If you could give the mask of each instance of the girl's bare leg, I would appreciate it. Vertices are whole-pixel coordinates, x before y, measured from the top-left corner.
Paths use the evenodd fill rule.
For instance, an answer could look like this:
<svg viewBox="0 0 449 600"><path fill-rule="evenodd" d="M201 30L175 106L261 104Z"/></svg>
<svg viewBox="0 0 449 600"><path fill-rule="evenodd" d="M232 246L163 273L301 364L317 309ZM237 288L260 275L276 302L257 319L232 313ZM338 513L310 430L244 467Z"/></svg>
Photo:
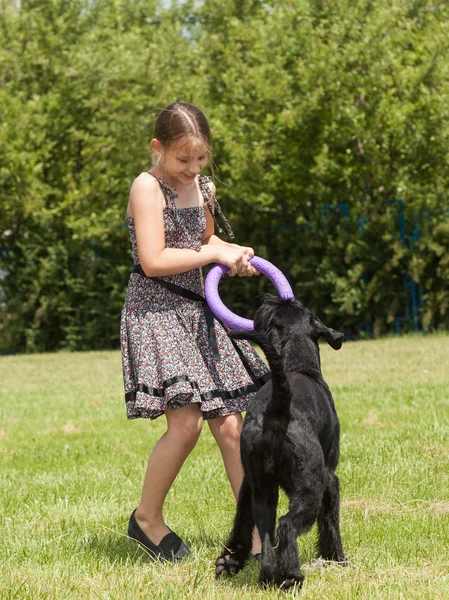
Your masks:
<svg viewBox="0 0 449 600"><path fill-rule="evenodd" d="M168 492L183 464L194 447L201 432L203 419L201 411L197 404L192 404L173 410L167 409L165 413L167 421L167 430L155 445L149 458L143 486L141 501L135 515L137 522L140 527L153 543L158 545L164 536L170 532L164 521L162 511L164 502Z"/></svg>
<svg viewBox="0 0 449 600"><path fill-rule="evenodd" d="M241 413L230 415L209 420L208 423L211 431L220 449L228 478L236 500L243 480L244 474L240 456L240 437L243 421ZM261 540L256 527L253 532L253 541L252 554L256 554L261 552Z"/></svg>

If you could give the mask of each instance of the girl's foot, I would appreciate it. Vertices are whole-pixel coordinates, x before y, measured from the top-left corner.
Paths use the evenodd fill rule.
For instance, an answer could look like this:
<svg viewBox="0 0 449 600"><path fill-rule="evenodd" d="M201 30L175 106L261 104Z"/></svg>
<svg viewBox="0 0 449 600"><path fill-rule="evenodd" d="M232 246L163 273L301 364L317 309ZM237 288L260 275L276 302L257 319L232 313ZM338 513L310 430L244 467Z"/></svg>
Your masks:
<svg viewBox="0 0 449 600"><path fill-rule="evenodd" d="M136 510L134 510L130 518L128 528L128 533L129 537L137 541L155 558L160 558L167 561L176 562L190 555L190 551L181 538L169 529L169 533L162 538L158 544L153 543L140 527L136 519Z"/></svg>
<svg viewBox="0 0 449 600"><path fill-rule="evenodd" d="M150 521L146 519L139 506L135 512L135 519L139 527L145 534L154 544L158 545L163 538L171 532L171 531L163 521L162 519Z"/></svg>

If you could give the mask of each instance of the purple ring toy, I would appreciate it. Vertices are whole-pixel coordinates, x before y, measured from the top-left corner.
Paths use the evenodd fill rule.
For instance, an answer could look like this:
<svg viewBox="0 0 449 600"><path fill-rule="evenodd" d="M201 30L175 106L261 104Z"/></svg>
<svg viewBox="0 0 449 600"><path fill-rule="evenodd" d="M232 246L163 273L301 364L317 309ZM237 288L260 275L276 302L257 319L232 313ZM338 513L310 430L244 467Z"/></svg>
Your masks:
<svg viewBox="0 0 449 600"><path fill-rule="evenodd" d="M221 278L229 269L229 267L217 263L210 271L207 276L205 282L205 297L208 304L215 316L233 329L254 331L254 321L240 317L228 309L223 303L218 292L218 285ZM270 279L275 286L281 298L285 300L294 300L294 295L292 289L286 278L278 268L268 261L259 257L255 256L250 259L251 264L261 273Z"/></svg>

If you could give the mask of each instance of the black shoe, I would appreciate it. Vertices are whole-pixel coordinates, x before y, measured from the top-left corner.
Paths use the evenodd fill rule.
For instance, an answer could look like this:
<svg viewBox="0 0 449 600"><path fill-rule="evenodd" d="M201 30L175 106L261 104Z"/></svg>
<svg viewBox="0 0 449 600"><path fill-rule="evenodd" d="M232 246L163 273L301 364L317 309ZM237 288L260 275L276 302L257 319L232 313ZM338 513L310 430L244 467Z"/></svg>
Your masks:
<svg viewBox="0 0 449 600"><path fill-rule="evenodd" d="M129 519L128 532L129 537L137 541L156 558L159 557L167 561L176 562L190 555L190 550L181 539L172 531L164 537L158 545L154 544L142 530L135 519L136 508Z"/></svg>
<svg viewBox="0 0 449 600"><path fill-rule="evenodd" d="M251 552L251 557L257 561L260 561L262 557L262 554L261 553L257 553L253 554Z"/></svg>

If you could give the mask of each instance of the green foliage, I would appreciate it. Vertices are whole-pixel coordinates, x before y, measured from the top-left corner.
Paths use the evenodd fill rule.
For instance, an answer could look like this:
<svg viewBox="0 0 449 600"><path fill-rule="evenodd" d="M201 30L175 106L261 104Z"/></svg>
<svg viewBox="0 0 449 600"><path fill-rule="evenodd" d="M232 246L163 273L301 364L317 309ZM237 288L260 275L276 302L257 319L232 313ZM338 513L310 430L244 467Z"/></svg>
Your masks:
<svg viewBox="0 0 449 600"><path fill-rule="evenodd" d="M448 240L449 11L444 3L368 0L332 2L294 0L272 3L259 0L186 2L166 9L156 0L96 0L43 0L0 4L0 268L4 271L0 350L18 351L117 347L118 319L129 272L129 243L123 223L131 180L148 165L148 147L153 119L159 109L177 98L199 104L207 114L213 131L218 194L241 243L252 244L257 253L273 261L290 277L297 295L324 319L350 333L391 331L396 318L405 315L404 274L408 274L423 291L422 323L425 329L449 329ZM262 277L222 286L224 300L237 311L250 315L257 304L257 295L271 287ZM398 206L390 200L404 199L405 236L401 236ZM409 243L416 222L421 239ZM335 207L347 204L347 217Z"/></svg>
<svg viewBox="0 0 449 600"><path fill-rule="evenodd" d="M4 349L29 351L113 347L118 345L118 322L128 274L128 237L123 225L130 182L148 164L149 113L155 114L170 98L163 86L158 85L165 67L162 58L167 47L169 24L158 26L155 2L48 2L24 3L18 13L4 5L1 15L5 42L2 48L0 104L2 127L0 131L0 163L2 207L2 264L7 274L2 283L5 303L2 333ZM176 70L181 57L174 52L167 62Z"/></svg>
<svg viewBox="0 0 449 600"><path fill-rule="evenodd" d="M413 224L425 222L424 212L439 214L436 220L446 219L449 202L447 189L448 95L448 9L441 4L370 1L327 3L319 2L243 3L248 13L242 18L235 11L218 22L212 17L218 10L218 3L213 0L204 2L199 38L216 69L209 95L214 131L218 132L219 164L226 184L225 199L243 238L289 274L298 294L311 308L349 331L372 329L378 334L391 329L395 318L405 314L404 273L424 287L424 326L428 329L449 327L449 314L446 307L449 289L436 271L431 227L422 227L420 243L411 248L400 230L400 214L392 199L404 197L405 237L413 233ZM348 205L348 218L338 218L339 210L327 211L328 206ZM438 264L438 272L444 271L444 257ZM241 308L251 296L240 299Z"/></svg>

